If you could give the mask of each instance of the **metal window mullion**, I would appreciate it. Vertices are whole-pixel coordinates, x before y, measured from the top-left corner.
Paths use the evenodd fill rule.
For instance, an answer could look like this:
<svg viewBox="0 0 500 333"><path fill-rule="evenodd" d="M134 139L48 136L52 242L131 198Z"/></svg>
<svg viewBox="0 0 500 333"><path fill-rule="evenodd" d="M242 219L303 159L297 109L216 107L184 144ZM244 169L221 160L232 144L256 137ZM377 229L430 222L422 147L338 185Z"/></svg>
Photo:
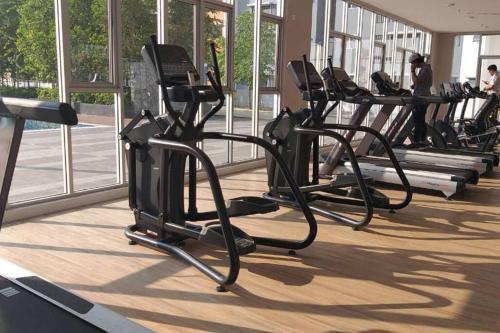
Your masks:
<svg viewBox="0 0 500 333"><path fill-rule="evenodd" d="M228 11L232 10L233 6L232 4L222 2L218 0L199 0L197 1L201 1L204 3L205 7L215 8L215 9L224 11ZM185 1L192 2L188 0L183 0L181 1Z"/></svg>
<svg viewBox="0 0 500 333"><path fill-rule="evenodd" d="M168 19L168 0L157 0L157 27L158 43L162 44L168 42L168 35L167 31ZM160 116L166 112L163 102L162 92L160 86L158 86L158 108Z"/></svg>
<svg viewBox="0 0 500 333"><path fill-rule="evenodd" d="M261 6L261 0L257 0L255 4L254 19L254 49L253 58L254 62L253 69L254 74L253 78L252 107L252 135L258 136L259 116L258 112L259 108L259 87L260 79L259 75L260 71L260 40ZM257 158L257 150L258 150L256 145L252 145L252 158L255 159Z"/></svg>
<svg viewBox="0 0 500 333"><path fill-rule="evenodd" d="M69 85L71 78L70 48L69 33L69 20L68 5L67 1L61 0L54 0L55 13L56 39L56 49L58 73L59 99L62 102L70 103ZM61 134L63 161L64 192L68 194L74 193L74 181L73 166L72 145L71 128L65 125L61 127Z"/></svg>
<svg viewBox="0 0 500 333"><path fill-rule="evenodd" d="M193 49L194 63L198 69L202 69L203 67L204 56L203 52L204 50L202 46L203 45L202 36L204 36L205 28L203 19L205 14L206 7L204 1L199 1L194 7L194 24ZM202 104L200 103L198 111L195 118L197 123L201 120L201 114ZM205 144L203 140L197 142L198 148L204 151ZM197 168L201 168L201 164L200 161L197 161ZM201 72L200 75L204 75Z"/></svg>
<svg viewBox="0 0 500 333"><path fill-rule="evenodd" d="M321 63L321 67L326 69L327 65L327 60L329 55L328 50L329 50L330 36L330 30L331 12L332 0L326 0L325 5L325 18L323 24L324 32L323 49ZM320 136L320 144L322 147L325 143L325 140L324 136Z"/></svg>
<svg viewBox="0 0 500 333"><path fill-rule="evenodd" d="M71 93L92 93L96 92L107 93L116 93L120 92L120 88L118 87L104 86L94 86L96 87L88 86L70 86L72 87L68 87L68 92Z"/></svg>
<svg viewBox="0 0 500 333"><path fill-rule="evenodd" d="M325 68L327 67L327 60L329 56L329 52L330 34L330 30L331 10L332 0L327 0L325 4L325 14L324 31L323 50L322 63L322 67Z"/></svg>
<svg viewBox="0 0 500 333"><path fill-rule="evenodd" d="M227 6L226 38L225 53L225 58L226 92L225 90L226 96L226 133L233 133L234 128L232 121L233 121L232 114L232 87L231 82L233 82L234 75L233 70L233 59L234 37L234 6ZM230 139L226 142L227 156L227 162L232 164L232 157L233 143Z"/></svg>
<svg viewBox="0 0 500 333"><path fill-rule="evenodd" d="M234 131L233 114L234 110L233 99L233 94L228 94L226 100L226 129L228 133L233 133ZM228 149L227 154L228 152L227 159L228 163L233 163L234 159L233 149L234 147L233 141L229 140L228 141L228 145L227 147Z"/></svg>
<svg viewBox="0 0 500 333"><path fill-rule="evenodd" d="M123 141L119 139L119 134L122 130L124 126L125 102L124 104L123 77L122 41L122 25L121 8L122 0L112 1L113 5L114 13L112 11L113 29L112 33L113 49L113 59L115 78L115 84L120 87L118 93L114 93L115 105L115 126L116 154L117 183L121 184L125 183L126 166Z"/></svg>
<svg viewBox="0 0 500 333"><path fill-rule="evenodd" d="M376 16L373 12L369 12L371 13L371 20L369 46L370 44L368 57L367 74L367 85L369 86L365 87L371 91L372 83L370 79L370 74L372 73L373 69L374 48L375 46L375 34L376 20ZM365 119L365 126L368 126L370 118L369 113ZM364 18L364 14L362 17Z"/></svg>

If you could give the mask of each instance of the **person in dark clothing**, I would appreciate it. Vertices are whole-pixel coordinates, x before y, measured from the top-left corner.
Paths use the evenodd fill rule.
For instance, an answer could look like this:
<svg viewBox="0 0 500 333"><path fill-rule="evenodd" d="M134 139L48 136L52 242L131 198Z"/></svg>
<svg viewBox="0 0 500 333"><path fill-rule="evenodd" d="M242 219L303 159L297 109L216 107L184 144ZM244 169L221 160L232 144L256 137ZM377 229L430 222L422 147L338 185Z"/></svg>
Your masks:
<svg viewBox="0 0 500 333"><path fill-rule="evenodd" d="M413 85L413 96L430 96L433 78L431 66L425 62L424 57L418 53L415 53L410 56L409 61L411 64L411 74ZM427 145L427 125L425 119L427 110L427 106L423 105L418 105L413 109L414 131L414 144L417 146ZM417 75L417 69L419 70Z"/></svg>

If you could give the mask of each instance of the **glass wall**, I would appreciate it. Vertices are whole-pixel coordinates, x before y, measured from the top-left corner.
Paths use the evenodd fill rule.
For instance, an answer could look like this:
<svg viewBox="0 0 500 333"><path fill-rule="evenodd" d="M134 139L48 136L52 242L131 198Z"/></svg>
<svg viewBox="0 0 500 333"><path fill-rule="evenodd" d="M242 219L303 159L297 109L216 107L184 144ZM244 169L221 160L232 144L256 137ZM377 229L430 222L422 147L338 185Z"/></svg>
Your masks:
<svg viewBox="0 0 500 333"><path fill-rule="evenodd" d="M56 31L54 16L54 0L49 0L19 2L11 1L2 3L2 19L0 23L0 96L43 99L57 101L59 97L57 80ZM15 171L9 200L14 201L30 200L43 196L58 195L65 192L65 183L64 160L62 152L63 143L61 126L33 121L27 121L18 157L17 166Z"/></svg>
<svg viewBox="0 0 500 333"><path fill-rule="evenodd" d="M311 40L311 58L319 70L325 67L327 58L332 57L334 66L344 68L353 81L362 87L373 90L370 75L376 71L384 71L390 75L395 82L399 82L402 87L409 88L410 84L410 67L408 63L409 56L414 52L420 52L429 59L431 46L431 34L406 23L368 10L353 4L348 1L336 0L313 0L313 13L321 23L313 20ZM352 105L348 103L341 103L338 108L338 112L333 112L335 121L346 123L350 121L354 110ZM374 107L367 119L368 125L378 111ZM324 144L330 143L325 139Z"/></svg>
<svg viewBox="0 0 500 333"><path fill-rule="evenodd" d="M484 88L485 82L489 80L490 75L487 69L490 65L494 64L500 67L500 35L483 34L485 35L460 35L455 37L453 58L452 67L452 74L450 80L454 82L468 82L474 87ZM485 100L479 99L473 99L468 104L467 109L465 114L467 118L472 117Z"/></svg>
<svg viewBox="0 0 500 333"><path fill-rule="evenodd" d="M212 64L209 49L210 42L215 44L226 95L226 104L206 125L207 131L222 131L261 136L263 125L278 113L280 99L281 65L280 45L282 38L283 0L70 0L7 1L2 8L9 19L0 21L0 95L61 101L71 103L78 113L80 125L72 128L29 122L22 144L9 202L44 199L48 196L70 196L78 193L124 186L126 182L126 166L122 144L117 135L125 125L144 108L156 115L164 113L159 90L141 56L141 49L152 34L156 34L160 42L180 45L186 48L205 83L205 73ZM256 147L248 144L208 141L201 145L217 166L261 157ZM210 109L211 105L201 105L199 116Z"/></svg>

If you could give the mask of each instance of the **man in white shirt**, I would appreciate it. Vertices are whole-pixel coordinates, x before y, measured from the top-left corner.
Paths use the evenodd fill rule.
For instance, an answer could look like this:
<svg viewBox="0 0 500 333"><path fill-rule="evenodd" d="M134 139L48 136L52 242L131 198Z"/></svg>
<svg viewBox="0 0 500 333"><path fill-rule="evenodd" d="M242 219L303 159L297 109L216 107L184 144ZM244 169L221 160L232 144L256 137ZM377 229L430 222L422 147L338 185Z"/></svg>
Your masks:
<svg viewBox="0 0 500 333"><path fill-rule="evenodd" d="M497 66L493 64L488 67L488 72L489 72L491 76L489 80L487 81L482 81L485 85L484 90L488 92L489 93L495 93L500 96L500 78L499 78Z"/></svg>

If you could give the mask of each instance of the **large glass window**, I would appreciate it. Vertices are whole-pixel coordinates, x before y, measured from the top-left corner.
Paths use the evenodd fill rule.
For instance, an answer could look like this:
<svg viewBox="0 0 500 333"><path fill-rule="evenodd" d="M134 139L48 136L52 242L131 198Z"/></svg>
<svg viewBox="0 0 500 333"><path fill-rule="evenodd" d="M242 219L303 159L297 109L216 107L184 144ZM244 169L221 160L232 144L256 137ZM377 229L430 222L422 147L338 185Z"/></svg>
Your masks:
<svg viewBox="0 0 500 333"><path fill-rule="evenodd" d="M117 140L115 120L114 94L110 93L75 93L71 95L71 103L77 112L79 119L80 127L72 129L73 157L73 167L75 190L82 190L100 187L117 183Z"/></svg>
<svg viewBox="0 0 500 333"><path fill-rule="evenodd" d="M383 70L384 58L384 51L385 47L382 45L375 45L374 48L373 55L373 59L372 72L380 71Z"/></svg>
<svg viewBox="0 0 500 333"><path fill-rule="evenodd" d="M343 57L342 58L343 52L343 45L344 39L340 37L332 37L331 39L330 37L329 48L329 54L332 58L333 66L338 67L342 67Z"/></svg>
<svg viewBox="0 0 500 333"><path fill-rule="evenodd" d="M354 35L356 36L359 35L360 25L360 20L361 20L360 16L361 10L360 8L356 6L351 4L347 4L347 21L346 30L347 34Z"/></svg>
<svg viewBox="0 0 500 333"><path fill-rule="evenodd" d="M108 1L98 0L75 0L69 2L70 41L71 45L71 68L72 78L74 82L92 83L102 82L106 82L110 80L109 63L109 55L108 14Z"/></svg>
<svg viewBox="0 0 500 333"><path fill-rule="evenodd" d="M395 21L392 20L388 20L387 24L386 39L386 44L385 57L384 66L385 70L388 74L392 75L394 57L393 59L394 50L395 28Z"/></svg>
<svg viewBox="0 0 500 333"><path fill-rule="evenodd" d="M403 64L404 58L404 50L400 49L398 49L395 54L394 73L393 80L401 85L402 85Z"/></svg>
<svg viewBox="0 0 500 333"><path fill-rule="evenodd" d="M312 17L316 17L316 20L312 20L311 47L310 61L318 68L322 67L324 59L325 35L325 14L326 2L322 0L313 0L313 10Z"/></svg>
<svg viewBox="0 0 500 333"><path fill-rule="evenodd" d="M359 66L359 73L358 80L360 86L368 88L370 84L370 74L371 68L370 64L371 50L373 43L372 37L372 33L373 13L367 10L363 10L362 19L361 44Z"/></svg>
<svg viewBox="0 0 500 333"><path fill-rule="evenodd" d="M205 7L203 15L204 22L203 51L203 66L201 75L207 80L205 73L212 64L210 47L210 43L214 43L216 47L216 53L221 73L222 84L227 85L227 46L227 40L229 28L229 15L226 11ZM224 164L229 162L229 142L220 140L203 140L203 149L211 158L215 165ZM205 131L213 131L224 132L229 131L228 121L227 98L226 104L218 113L208 120L205 126ZM205 103L200 106L202 114L209 112L213 104L209 103Z"/></svg>
<svg viewBox="0 0 500 333"><path fill-rule="evenodd" d="M141 1L133 0L122 0L121 15L124 22L122 29L122 41L123 80L125 115L125 119L130 119L144 109L150 110L156 116L159 112L158 86L151 76L150 70L146 66L140 53L143 45L149 42L149 37L157 32L156 7L156 0Z"/></svg>
<svg viewBox="0 0 500 333"><path fill-rule="evenodd" d="M195 5L178 0L169 0L167 10L168 19L167 30L167 41L172 44L179 45L185 48L193 61L195 61L194 51L195 29Z"/></svg>
<svg viewBox="0 0 500 333"><path fill-rule="evenodd" d="M331 30L341 32L345 32L345 28L344 21L345 23L344 9L346 5L345 1L339 0L332 0L331 3L331 16L333 19L330 23Z"/></svg>
<svg viewBox="0 0 500 333"><path fill-rule="evenodd" d="M277 88L278 53L279 45L279 24L271 21L262 21L261 25L260 54L260 68L259 79L261 87L270 87Z"/></svg>
<svg viewBox="0 0 500 333"><path fill-rule="evenodd" d="M277 16L281 16L282 14L282 0L266 0L261 2L262 10L265 13Z"/></svg>
<svg viewBox="0 0 500 333"><path fill-rule="evenodd" d="M478 60L480 35L463 35L455 37L451 80L457 82L470 82L474 85L476 85L477 66Z"/></svg>
<svg viewBox="0 0 500 333"><path fill-rule="evenodd" d="M222 84L227 86L227 77L226 73L227 63L225 55L227 54L228 18L228 12L209 8L205 8L203 16L204 20L204 33L203 40L205 44L204 47L204 56L203 73L205 73L207 68L212 65L210 46L210 43L214 43L216 47L216 51L218 59L221 75ZM206 76L204 74L205 79L206 81Z"/></svg>
<svg viewBox="0 0 500 333"><path fill-rule="evenodd" d="M347 38L346 40L345 57L344 61L346 62L344 67L346 71L349 76L353 81L357 81L358 60L359 50L359 45L360 43L358 39L352 38Z"/></svg>
<svg viewBox="0 0 500 333"><path fill-rule="evenodd" d="M375 25L375 41L380 42L384 42L385 40L385 27L386 19L383 15L376 14Z"/></svg>
<svg viewBox="0 0 500 333"><path fill-rule="evenodd" d="M481 39L481 55L500 55L500 35L483 35Z"/></svg>
<svg viewBox="0 0 500 333"><path fill-rule="evenodd" d="M40 1L9 1L1 3L2 17L0 24L0 96L50 100L57 101L58 97L54 9L54 1L50 0ZM64 182L61 127L57 125L34 121L27 121L21 144L9 198L10 203L61 194L65 191Z"/></svg>
<svg viewBox="0 0 500 333"><path fill-rule="evenodd" d="M397 22L397 35L396 40L397 38L396 45L398 47L404 48L405 46L405 34L406 26L402 23Z"/></svg>
<svg viewBox="0 0 500 333"><path fill-rule="evenodd" d="M235 0L235 24L234 67L234 86L235 91L233 97L233 130L235 133L251 135L253 133L252 129L253 109L253 78L254 73L253 69L254 57L254 13L253 9L246 0ZM247 160L252 158L252 146L244 143L233 142L233 162Z"/></svg>

